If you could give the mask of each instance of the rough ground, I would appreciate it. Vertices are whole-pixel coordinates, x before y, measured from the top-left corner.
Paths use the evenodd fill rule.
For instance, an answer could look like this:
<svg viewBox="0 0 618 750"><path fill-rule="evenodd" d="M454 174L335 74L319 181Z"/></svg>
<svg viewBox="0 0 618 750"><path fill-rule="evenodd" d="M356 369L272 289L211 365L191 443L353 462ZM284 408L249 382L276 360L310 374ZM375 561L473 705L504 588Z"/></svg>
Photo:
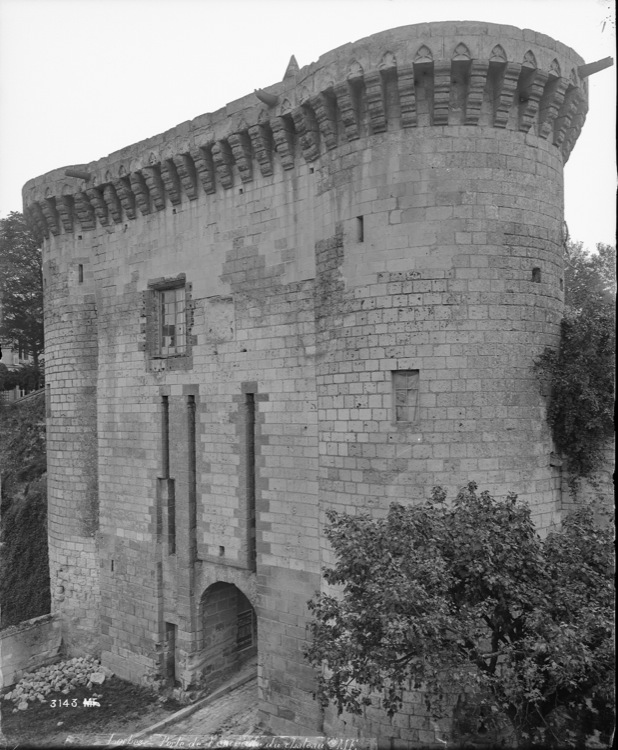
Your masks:
<svg viewBox="0 0 618 750"><path fill-rule="evenodd" d="M31 703L26 711L14 710L14 703L5 700L1 700L3 747L52 747L64 744L67 734L98 733L109 731L111 725L124 733L127 726L132 732L145 728L180 709L182 705L175 701L160 703L156 694L114 677L97 687L99 707L84 707L83 698L89 698L93 693L84 686L65 694L50 694L46 703Z"/></svg>
<svg viewBox="0 0 618 750"><path fill-rule="evenodd" d="M49 748L64 746L68 739L72 744L84 747L100 744L103 737L113 734L119 739L140 733L140 741L147 746L159 745L156 735L176 736L180 734L225 736L230 735L267 733L258 729L257 681L255 677L248 682L203 706L187 717L143 735L143 731L172 716L185 707L173 700L162 704L156 696L140 688L115 678L97 687L98 693L104 693L100 708L84 708L81 703L84 696L77 691L61 698L73 699L78 696L77 707L33 706L24 712L12 713L13 704L2 700L2 732L4 736L0 744L2 748L37 747ZM231 683L255 670L255 664L246 667Z"/></svg>
<svg viewBox="0 0 618 750"><path fill-rule="evenodd" d="M217 735L222 737L234 735L266 734L259 726L257 696L257 678L252 680L200 709L185 719L179 721L156 732L143 735L143 739L147 740L147 745L157 746L157 735L177 736L182 735Z"/></svg>

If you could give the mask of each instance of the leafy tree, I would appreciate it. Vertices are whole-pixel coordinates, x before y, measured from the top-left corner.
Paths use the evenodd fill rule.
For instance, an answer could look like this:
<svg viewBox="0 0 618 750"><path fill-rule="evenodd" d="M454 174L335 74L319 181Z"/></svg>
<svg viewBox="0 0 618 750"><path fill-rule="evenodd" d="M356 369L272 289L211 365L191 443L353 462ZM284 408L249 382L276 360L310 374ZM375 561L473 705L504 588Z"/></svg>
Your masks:
<svg viewBox="0 0 618 750"><path fill-rule="evenodd" d="M45 401L42 395L20 405L0 404L0 465L2 469L2 482L0 504L0 602L1 616L0 627L6 627L50 612L50 594L47 531L46 449L45 430Z"/></svg>
<svg viewBox="0 0 618 750"><path fill-rule="evenodd" d="M0 220L0 337L13 341L31 354L36 367L44 346L43 323L43 294L41 264L41 251L22 214L12 211L8 216Z"/></svg>
<svg viewBox="0 0 618 750"><path fill-rule="evenodd" d="M578 477L589 476L598 466L603 456L603 449L613 432L615 349L615 298L616 294L615 247L598 243L596 255L585 251L580 244L569 244L565 265L565 315L561 324L561 338L558 350L546 350L535 363L535 369L541 380L549 384L550 394L548 417L557 447L567 458L573 486Z"/></svg>
<svg viewBox="0 0 618 750"><path fill-rule="evenodd" d="M566 248L564 277L565 283L565 304L574 311L580 311L584 309L604 305L614 305L616 294L616 250L614 246L598 243L596 253L591 253L583 248L583 243L569 243Z"/></svg>
<svg viewBox="0 0 618 750"><path fill-rule="evenodd" d="M370 691L379 692L382 705L391 716L401 708L403 690L421 686L436 717L449 712L445 695L473 690L485 697L494 712L508 719L520 745L580 745L597 730L607 743L613 720L613 597L612 542L610 531L595 528L589 509L581 509L543 540L536 534L528 506L517 503L515 494L500 502L470 483L449 506L441 489L436 487L431 500L412 508L393 503L385 519L326 512L330 523L325 532L336 554L336 564L323 573L327 583L340 588L337 596L321 593L310 602L312 640L305 653L310 663L319 670L318 696L324 706L333 701L340 712L361 713L371 702Z"/></svg>

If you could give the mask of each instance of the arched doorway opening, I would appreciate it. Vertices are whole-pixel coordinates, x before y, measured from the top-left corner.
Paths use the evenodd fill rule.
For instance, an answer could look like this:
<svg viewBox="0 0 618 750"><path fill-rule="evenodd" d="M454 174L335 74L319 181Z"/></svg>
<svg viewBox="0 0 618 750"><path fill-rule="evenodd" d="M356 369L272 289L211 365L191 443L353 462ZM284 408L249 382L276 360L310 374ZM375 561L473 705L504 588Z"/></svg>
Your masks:
<svg viewBox="0 0 618 750"><path fill-rule="evenodd" d="M201 598L200 611L202 638L201 678L204 685L211 687L219 683L238 670L257 655L257 620L255 611L248 598L233 584L217 582L206 589Z"/></svg>

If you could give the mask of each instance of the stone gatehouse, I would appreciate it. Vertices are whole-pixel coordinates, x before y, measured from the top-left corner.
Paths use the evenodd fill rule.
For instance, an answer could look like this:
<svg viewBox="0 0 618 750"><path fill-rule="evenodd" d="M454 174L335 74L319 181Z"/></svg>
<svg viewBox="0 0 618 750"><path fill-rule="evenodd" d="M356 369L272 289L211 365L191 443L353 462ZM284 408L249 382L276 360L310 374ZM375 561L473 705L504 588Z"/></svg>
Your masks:
<svg viewBox="0 0 618 750"><path fill-rule="evenodd" d="M186 686L213 683L257 652L262 711L274 733L355 732L321 714L311 696L315 678L303 660L308 600L322 586L320 572L329 556L321 529L326 508L383 513L391 500L418 501L438 483L453 491L471 479L500 496L513 489L532 505L540 527L547 527L561 512L560 475L531 362L545 347L557 345L562 307L563 170L588 110L586 68L572 49L533 31L483 23L453 22L401 27L337 48L300 70L293 59L282 81L90 164L62 168L32 180L23 188L25 213L43 243L48 421L49 533L53 611L60 616L68 652L101 652L104 664L131 681L165 680ZM366 718L363 733L432 742L431 726L418 706L394 726L380 716Z"/></svg>

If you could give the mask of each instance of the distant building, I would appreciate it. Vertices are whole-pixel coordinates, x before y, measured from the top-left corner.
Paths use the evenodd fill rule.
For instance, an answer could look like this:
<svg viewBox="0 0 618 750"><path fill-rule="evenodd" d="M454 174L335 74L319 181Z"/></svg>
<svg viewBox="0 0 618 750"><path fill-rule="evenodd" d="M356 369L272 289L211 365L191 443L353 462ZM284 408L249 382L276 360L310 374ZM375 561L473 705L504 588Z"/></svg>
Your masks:
<svg viewBox="0 0 618 750"><path fill-rule="evenodd" d="M21 347L15 342L6 338L0 338L0 349L2 353L2 359L0 359L0 366L5 365L9 371L15 371L25 364L32 363L32 358L25 349ZM0 389L0 400L7 401L13 401L25 395L26 391L18 387L6 391ZM2 321L2 302L0 298L0 325Z"/></svg>
<svg viewBox="0 0 618 750"><path fill-rule="evenodd" d="M20 351L18 347L13 348L15 344L4 339L0 344L3 356L0 364L5 364L9 371L14 371L23 365L33 361L24 351ZM0 391L0 399L7 401L12 401L26 395L26 391L18 386L10 390Z"/></svg>
<svg viewBox="0 0 618 750"><path fill-rule="evenodd" d="M300 70L292 63L281 82L88 165L60 169L30 181L24 188L25 213L43 243L48 427L49 529L53 611L61 615L68 653L101 652L104 665L132 681L166 680L184 686L213 684L257 651L262 709L272 731L279 734L354 733L428 743L436 741L423 705L408 704L395 726L378 712L341 723L312 700L314 676L303 659L309 598L324 585L320 572L330 557L322 531L326 508L383 514L391 500L419 501L438 483L453 492L471 479L500 497L513 490L530 503L542 529L561 517L561 476L532 363L545 347L558 345L563 304L563 169L587 115L587 81L579 75L584 60L564 45L534 31L483 23L455 22L400 27L333 50Z"/></svg>

